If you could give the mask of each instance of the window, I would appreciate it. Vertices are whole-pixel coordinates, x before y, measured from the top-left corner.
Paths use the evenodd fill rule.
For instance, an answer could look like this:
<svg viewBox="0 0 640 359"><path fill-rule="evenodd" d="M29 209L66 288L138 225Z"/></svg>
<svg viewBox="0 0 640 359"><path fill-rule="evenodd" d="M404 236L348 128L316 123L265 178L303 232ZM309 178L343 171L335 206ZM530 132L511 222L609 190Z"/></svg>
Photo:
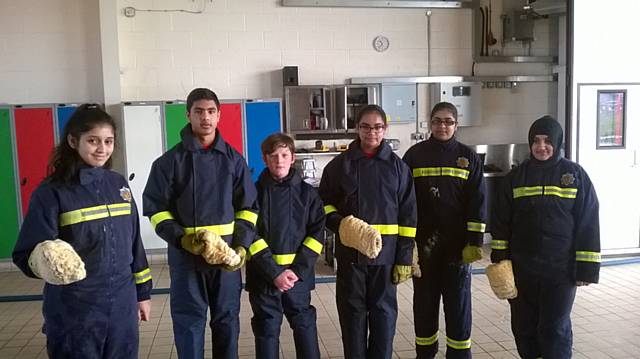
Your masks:
<svg viewBox="0 0 640 359"><path fill-rule="evenodd" d="M616 148L617 149L625 147L625 132L626 110L626 90L598 90L597 130L596 147L598 149Z"/></svg>

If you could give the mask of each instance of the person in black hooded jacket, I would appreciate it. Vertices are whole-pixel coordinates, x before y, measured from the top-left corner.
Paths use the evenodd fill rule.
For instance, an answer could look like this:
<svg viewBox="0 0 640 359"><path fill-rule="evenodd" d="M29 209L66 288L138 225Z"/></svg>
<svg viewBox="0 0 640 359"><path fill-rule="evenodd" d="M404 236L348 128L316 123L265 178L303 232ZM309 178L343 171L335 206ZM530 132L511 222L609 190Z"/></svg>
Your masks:
<svg viewBox="0 0 640 359"><path fill-rule="evenodd" d="M600 250L598 200L593 186L587 174L581 166L560 156L563 134L562 128L556 120L548 115L533 122L528 137L532 157L513 170L505 177L495 208L495 223L492 228L492 250L491 259L494 263L507 259L511 259L518 294L515 299L510 300L512 328L519 354L524 358L571 358L572 334L570 315L576 292L576 287L598 282L600 265Z"/></svg>

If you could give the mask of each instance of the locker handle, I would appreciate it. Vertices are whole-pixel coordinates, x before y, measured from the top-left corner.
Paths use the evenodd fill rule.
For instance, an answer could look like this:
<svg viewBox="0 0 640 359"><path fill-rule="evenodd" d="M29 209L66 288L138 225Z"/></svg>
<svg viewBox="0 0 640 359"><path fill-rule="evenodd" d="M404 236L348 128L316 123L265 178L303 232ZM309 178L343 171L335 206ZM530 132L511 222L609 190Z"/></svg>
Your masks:
<svg viewBox="0 0 640 359"><path fill-rule="evenodd" d="M131 173L128 178L129 178L129 181L132 181L135 177L135 173Z"/></svg>
<svg viewBox="0 0 640 359"><path fill-rule="evenodd" d="M25 186L27 183L27 179L25 176L20 182L21 186Z"/></svg>

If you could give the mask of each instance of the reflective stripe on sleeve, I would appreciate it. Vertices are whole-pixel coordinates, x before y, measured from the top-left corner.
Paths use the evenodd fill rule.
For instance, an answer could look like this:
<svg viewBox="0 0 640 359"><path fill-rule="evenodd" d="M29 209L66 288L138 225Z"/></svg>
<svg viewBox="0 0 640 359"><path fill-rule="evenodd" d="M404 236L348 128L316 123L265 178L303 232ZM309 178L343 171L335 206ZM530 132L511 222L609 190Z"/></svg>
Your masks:
<svg viewBox="0 0 640 359"><path fill-rule="evenodd" d="M276 254L272 255L273 258L275 262L279 265L288 265L293 263L296 255L295 253L293 254Z"/></svg>
<svg viewBox="0 0 640 359"><path fill-rule="evenodd" d="M139 272L135 273L134 274L135 284L141 284L146 282L152 279L151 273L149 268L147 268Z"/></svg>
<svg viewBox="0 0 640 359"><path fill-rule="evenodd" d="M249 253L252 257L253 256L265 249L269 247L268 246L265 240L261 238L257 241L251 244L249 248Z"/></svg>
<svg viewBox="0 0 640 359"><path fill-rule="evenodd" d="M164 212L159 212L150 217L150 220L153 228L155 229L158 224L166 220L173 220L175 219L169 211L162 211Z"/></svg>
<svg viewBox="0 0 640 359"><path fill-rule="evenodd" d="M599 263L601 262L601 255L599 252L581 251L576 251L576 261L586 262Z"/></svg>
<svg viewBox="0 0 640 359"><path fill-rule="evenodd" d="M501 250L505 250L508 249L508 241L504 240L500 240L492 239L491 242L491 249Z"/></svg>
<svg viewBox="0 0 640 359"><path fill-rule="evenodd" d="M302 244L314 252L318 254L321 254L323 246L321 243L314 238L310 236L307 236Z"/></svg>
<svg viewBox="0 0 640 359"><path fill-rule="evenodd" d="M477 222L473 222L469 221L471 222L467 222L467 231L474 232L484 233L485 231L486 225L485 223Z"/></svg>
<svg viewBox="0 0 640 359"><path fill-rule="evenodd" d="M256 224L258 216L256 213L247 210L243 210L235 213L235 218L244 220L254 225Z"/></svg>
<svg viewBox="0 0 640 359"><path fill-rule="evenodd" d="M401 236L413 238L415 238L416 234L416 227L400 226L398 227L399 235Z"/></svg>
<svg viewBox="0 0 640 359"><path fill-rule="evenodd" d="M324 208L325 215L327 215L334 212L337 212L337 208L335 206L331 205L325 205Z"/></svg>

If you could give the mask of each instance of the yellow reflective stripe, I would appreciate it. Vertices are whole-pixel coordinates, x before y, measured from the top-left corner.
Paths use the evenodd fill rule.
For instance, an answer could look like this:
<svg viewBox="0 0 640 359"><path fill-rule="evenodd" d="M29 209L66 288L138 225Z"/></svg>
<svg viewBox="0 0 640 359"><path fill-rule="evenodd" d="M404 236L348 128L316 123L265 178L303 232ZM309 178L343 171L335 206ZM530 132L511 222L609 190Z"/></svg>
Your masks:
<svg viewBox="0 0 640 359"><path fill-rule="evenodd" d="M134 274L135 284L141 284L146 282L152 279L152 278L149 267L139 272L135 273Z"/></svg>
<svg viewBox="0 0 640 359"><path fill-rule="evenodd" d="M470 172L467 170L457 168L449 167L443 167L442 170L442 176L448 176L457 177L467 180Z"/></svg>
<svg viewBox="0 0 640 359"><path fill-rule="evenodd" d="M65 212L59 215L59 222L61 227L104 218L131 214L131 203L118 203L116 204L105 205L83 208L77 210Z"/></svg>
<svg viewBox="0 0 640 359"><path fill-rule="evenodd" d="M471 339L464 340L460 341L452 339L448 337L447 338L447 346L448 346L455 349L470 349L471 347Z"/></svg>
<svg viewBox="0 0 640 359"><path fill-rule="evenodd" d="M413 168L412 173L414 178L421 177L436 176L440 176L441 172L439 167L426 167L424 168Z"/></svg>
<svg viewBox="0 0 640 359"><path fill-rule="evenodd" d="M508 249L508 241L504 240L500 240L492 239L491 244L491 249L501 250L505 250Z"/></svg>
<svg viewBox="0 0 640 359"><path fill-rule="evenodd" d="M252 256L269 247L265 240L261 238L250 245L249 250L249 254Z"/></svg>
<svg viewBox="0 0 640 359"><path fill-rule="evenodd" d="M415 238L416 234L416 227L400 226L398 226L399 234L401 236L413 238Z"/></svg>
<svg viewBox="0 0 640 359"><path fill-rule="evenodd" d="M576 251L576 261L586 262L599 263L601 262L601 255L599 252L581 251Z"/></svg>
<svg viewBox="0 0 640 359"><path fill-rule="evenodd" d="M484 233L485 231L486 225L485 223L477 222L467 222L467 230L473 232L477 232Z"/></svg>
<svg viewBox="0 0 640 359"><path fill-rule="evenodd" d="M120 204L115 204L107 205L111 217L116 216L127 215L131 214L131 204L129 203L118 203Z"/></svg>
<svg viewBox="0 0 640 359"><path fill-rule="evenodd" d="M547 195L553 195L558 196L564 198L576 198L578 190L577 188L563 188L555 186L545 186L544 189L544 194Z"/></svg>
<svg viewBox="0 0 640 359"><path fill-rule="evenodd" d="M331 205L325 205L324 207L324 211L326 215L337 211L337 208L335 206Z"/></svg>
<svg viewBox="0 0 640 359"><path fill-rule="evenodd" d="M470 171L468 170L452 167L425 167L423 168L413 168L412 173L414 178L423 177L444 176L448 176L461 178L466 180L469 176Z"/></svg>
<svg viewBox="0 0 640 359"><path fill-rule="evenodd" d="M184 230L185 234L190 234L195 233L200 230L203 229L213 232L221 236L234 234L234 222L230 222L232 223L217 225L204 226L192 227L185 227Z"/></svg>
<svg viewBox="0 0 640 359"><path fill-rule="evenodd" d="M243 210L235 213L235 218L237 219L241 219L249 222L254 225L256 224L258 216L256 213L247 210Z"/></svg>
<svg viewBox="0 0 640 359"><path fill-rule="evenodd" d="M314 238L310 236L306 237L303 243L303 245L307 247L314 252L318 254L321 254L323 246L321 243Z"/></svg>
<svg viewBox="0 0 640 359"><path fill-rule="evenodd" d="M399 226L396 224L371 224L370 226L379 231L381 235L391 235L398 234L399 232Z"/></svg>
<svg viewBox="0 0 640 359"><path fill-rule="evenodd" d="M273 258L278 265L288 265L293 263L296 255L295 253L293 254L276 254L272 255Z"/></svg>
<svg viewBox="0 0 640 359"><path fill-rule="evenodd" d="M542 195L551 196L557 196L563 198L569 198L571 199L576 198L578 192L578 188L565 188L554 186L536 186L532 187L519 187L513 188L513 198L516 198L530 196L538 196Z"/></svg>
<svg viewBox="0 0 640 359"><path fill-rule="evenodd" d="M416 337L415 341L416 345L425 346L433 345L438 339L438 332L435 333L435 334L429 337Z"/></svg>
<svg viewBox="0 0 640 359"><path fill-rule="evenodd" d="M162 211L164 212L159 212L150 217L150 220L153 228L155 229L158 224L166 220L173 220L175 219L169 211Z"/></svg>
<svg viewBox="0 0 640 359"><path fill-rule="evenodd" d="M541 186L537 186L533 187L519 187L513 188L513 199L521 197L528 196L542 195L543 193L543 187Z"/></svg>

